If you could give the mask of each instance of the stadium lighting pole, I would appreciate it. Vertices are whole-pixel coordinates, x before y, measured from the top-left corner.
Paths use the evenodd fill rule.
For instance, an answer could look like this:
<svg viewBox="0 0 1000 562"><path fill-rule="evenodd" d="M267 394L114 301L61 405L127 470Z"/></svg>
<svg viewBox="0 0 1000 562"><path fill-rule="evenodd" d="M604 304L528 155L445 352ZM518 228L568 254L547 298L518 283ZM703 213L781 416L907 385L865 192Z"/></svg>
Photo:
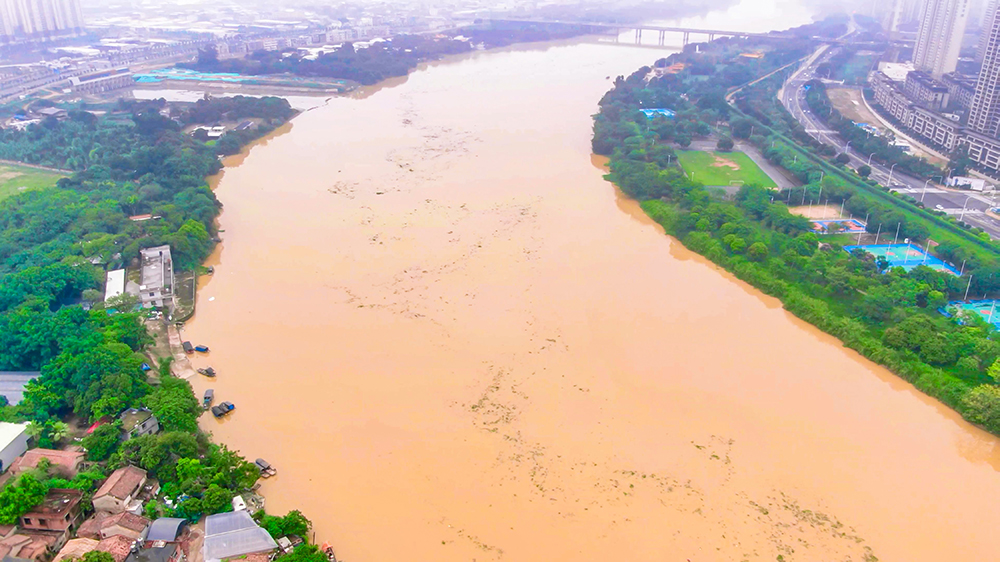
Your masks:
<svg viewBox="0 0 1000 562"><path fill-rule="evenodd" d="M858 235L858 240L857 244L860 245L861 241L862 234L866 231L867 227L868 218L870 214L869 212L866 216L864 226L861 231Z"/></svg>
<svg viewBox="0 0 1000 562"><path fill-rule="evenodd" d="M925 264L929 249L929 245L931 241L932 240L928 238L927 242L925 246L924 254L922 262L922 264Z"/></svg>
<svg viewBox="0 0 1000 562"><path fill-rule="evenodd" d="M966 264L966 260L963 260L961 267L960 275L961 277L964 273L964 269Z"/></svg>
<svg viewBox="0 0 1000 562"><path fill-rule="evenodd" d="M994 299L991 306L991 309L988 322L992 324L992 319L996 304L996 300Z"/></svg>
<svg viewBox="0 0 1000 562"><path fill-rule="evenodd" d="M970 287L971 287L971 281L974 275L970 274L970 276L965 293L963 300L967 300Z"/></svg>
<svg viewBox="0 0 1000 562"><path fill-rule="evenodd" d="M876 242L875 240L876 246L879 242L879 239L882 226L882 224L880 223L878 228L876 238Z"/></svg>
<svg viewBox="0 0 1000 562"><path fill-rule="evenodd" d="M842 204L839 217L842 218L844 207L846 200L842 201Z"/></svg>
<svg viewBox="0 0 1000 562"><path fill-rule="evenodd" d="M893 245L897 244L899 232L901 225L901 223L897 223L897 228L896 233L894 237Z"/></svg>

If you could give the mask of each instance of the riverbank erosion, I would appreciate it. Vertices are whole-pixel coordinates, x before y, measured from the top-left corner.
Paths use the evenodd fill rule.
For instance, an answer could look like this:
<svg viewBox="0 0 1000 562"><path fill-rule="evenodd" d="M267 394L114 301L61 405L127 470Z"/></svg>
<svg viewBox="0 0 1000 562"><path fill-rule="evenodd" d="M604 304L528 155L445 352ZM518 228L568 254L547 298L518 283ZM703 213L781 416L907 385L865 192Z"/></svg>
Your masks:
<svg viewBox="0 0 1000 562"><path fill-rule="evenodd" d="M238 414L228 421L202 420L219 440L280 466L280 474L262 485L271 512L298 506L313 519L317 534L347 560L645 560L661 558L716 560L986 560L993 555L992 531L1000 521L991 499L999 493L997 440L783 310L780 305L669 239L631 200L619 198L590 155L591 117L611 79L657 58L650 50L582 44L484 53L410 74L406 83L359 100L340 98L296 118L291 133L273 137L224 174L215 193L226 207L219 220L224 240L210 261L217 273L201 282L197 314L186 328L190 338L211 345L215 393L240 405Z"/></svg>

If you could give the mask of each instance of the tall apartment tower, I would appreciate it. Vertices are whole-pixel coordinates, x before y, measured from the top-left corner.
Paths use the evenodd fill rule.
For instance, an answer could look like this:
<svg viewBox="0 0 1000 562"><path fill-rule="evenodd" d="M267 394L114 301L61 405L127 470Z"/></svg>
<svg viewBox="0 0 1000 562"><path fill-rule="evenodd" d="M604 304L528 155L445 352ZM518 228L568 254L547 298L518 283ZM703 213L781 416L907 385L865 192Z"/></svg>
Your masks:
<svg viewBox="0 0 1000 562"><path fill-rule="evenodd" d="M956 69L962 39L970 11L970 0L926 0L920 19L920 25L913 57L913 63L918 69L926 71L937 80L944 74L952 72Z"/></svg>
<svg viewBox="0 0 1000 562"><path fill-rule="evenodd" d="M18 40L43 40L82 33L84 25L80 0L0 0L0 41L7 42Z"/></svg>
<svg viewBox="0 0 1000 562"><path fill-rule="evenodd" d="M990 27L982 29L986 39L983 55L983 63L980 71L974 96L969 113L968 127L977 132L992 137L997 137L1000 124L1000 63L1000 18L996 17L996 6L993 14L989 14Z"/></svg>

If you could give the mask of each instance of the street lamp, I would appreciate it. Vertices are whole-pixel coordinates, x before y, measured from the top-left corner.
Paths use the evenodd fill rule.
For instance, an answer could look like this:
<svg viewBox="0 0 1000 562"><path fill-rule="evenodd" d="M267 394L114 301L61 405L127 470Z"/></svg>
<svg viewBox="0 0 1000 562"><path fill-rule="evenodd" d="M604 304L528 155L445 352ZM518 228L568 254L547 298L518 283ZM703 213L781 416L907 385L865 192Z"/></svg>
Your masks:
<svg viewBox="0 0 1000 562"><path fill-rule="evenodd" d="M894 163L890 169L890 172L887 181L887 187L891 189L892 183L891 181L894 168L895 168L898 163Z"/></svg>
<svg viewBox="0 0 1000 562"><path fill-rule="evenodd" d="M928 182L929 182L936 177L941 179L943 182L943 176L932 176L932 177L925 181L921 198L920 197L920 202L923 202L926 193Z"/></svg>
<svg viewBox="0 0 1000 562"><path fill-rule="evenodd" d="M872 157L874 156L875 152L871 153L866 164L870 166L871 165Z"/></svg>
<svg viewBox="0 0 1000 562"><path fill-rule="evenodd" d="M844 152L847 153L849 150L851 143L849 140L845 146Z"/></svg>
<svg viewBox="0 0 1000 562"><path fill-rule="evenodd" d="M972 195L968 196L964 204L963 203L963 208L961 213L960 216L959 221L962 221L964 218L964 213L966 210L967 202L971 199Z"/></svg>

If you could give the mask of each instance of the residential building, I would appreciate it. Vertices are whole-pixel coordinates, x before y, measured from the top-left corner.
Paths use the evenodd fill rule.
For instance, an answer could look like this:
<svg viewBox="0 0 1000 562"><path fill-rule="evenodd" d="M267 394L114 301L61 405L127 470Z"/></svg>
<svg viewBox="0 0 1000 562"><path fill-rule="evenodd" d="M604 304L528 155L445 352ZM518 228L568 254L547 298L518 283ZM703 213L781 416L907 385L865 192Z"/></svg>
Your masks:
<svg viewBox="0 0 1000 562"><path fill-rule="evenodd" d="M977 45L977 49L975 57L976 62L982 63L987 49L990 34L989 32L992 28L994 19L998 6L998 0L988 0L983 16L980 27L980 36Z"/></svg>
<svg viewBox="0 0 1000 562"><path fill-rule="evenodd" d="M112 555L116 562L124 562L130 553L134 540L128 537L120 535L116 535L100 540L95 550L106 552Z"/></svg>
<svg viewBox="0 0 1000 562"><path fill-rule="evenodd" d="M942 76L942 83L947 87L949 95L949 100L948 104L952 107L967 109L971 107L975 94L978 77L952 73Z"/></svg>
<svg viewBox="0 0 1000 562"><path fill-rule="evenodd" d="M963 128L958 121L936 112L920 107L914 107L907 121L907 127L934 145L941 148L946 152L952 152L956 147L959 139L963 132Z"/></svg>
<svg viewBox="0 0 1000 562"><path fill-rule="evenodd" d="M978 165L991 170L995 172L1000 170L1000 140L993 137L973 132L967 131L962 139L962 144L967 148L969 158Z"/></svg>
<svg viewBox="0 0 1000 562"><path fill-rule="evenodd" d="M144 435L157 433L160 429L157 419L149 409L143 408L139 409L134 408L123 411L119 418L122 423L123 439L126 440Z"/></svg>
<svg viewBox="0 0 1000 562"><path fill-rule="evenodd" d="M35 469L42 460L46 459L50 465L49 471L53 474L68 478L73 478L79 472L84 461L84 453L80 451L71 451L36 448L30 450L11 464L11 473L19 474L27 470Z"/></svg>
<svg viewBox="0 0 1000 562"><path fill-rule="evenodd" d="M132 502L140 494L147 479L146 471L130 465L119 469L113 472L93 496L94 510L110 513L121 513L127 510ZM150 411L149 417L156 420Z"/></svg>
<svg viewBox="0 0 1000 562"><path fill-rule="evenodd" d="M919 69L926 71L936 79L940 79L943 75L956 69L962 40L970 9L970 0L926 0L920 19L920 24L913 56L914 65Z"/></svg>
<svg viewBox="0 0 1000 562"><path fill-rule="evenodd" d="M917 70L907 74L903 89L904 94L911 100L923 107L937 111L941 110L948 106L949 100L949 90L945 84L934 79L924 71Z"/></svg>
<svg viewBox="0 0 1000 562"><path fill-rule="evenodd" d="M169 244L141 250L140 300L145 308L162 307L173 308L174 272Z"/></svg>
<svg viewBox="0 0 1000 562"><path fill-rule="evenodd" d="M7 470L15 460L27 451L29 437L27 433L27 424L17 424L5 422L0 422L0 474Z"/></svg>
<svg viewBox="0 0 1000 562"><path fill-rule="evenodd" d="M84 494L79 490L54 488L48 491L42 503L20 516L20 527L25 530L42 531L65 531L75 528L79 522L81 510L80 505Z"/></svg>
<svg viewBox="0 0 1000 562"><path fill-rule="evenodd" d="M151 521L144 517L127 511L115 514L99 511L82 523L77 531L77 536L97 540L107 539L116 536L123 536L132 541L139 539L144 531L149 527Z"/></svg>
<svg viewBox="0 0 1000 562"><path fill-rule="evenodd" d="M997 137L1000 126L1000 18L993 18L992 24L989 30L984 30L988 35L982 66L977 83L974 97L969 111L968 126L974 132L991 137Z"/></svg>
<svg viewBox="0 0 1000 562"><path fill-rule="evenodd" d="M15 405L19 404L23 397L24 388L27 382L36 378L40 375L40 371L0 371L0 396L5 397L9 405Z"/></svg>
<svg viewBox="0 0 1000 562"><path fill-rule="evenodd" d="M95 550L98 544L97 540L86 538L77 538L67 541L51 562L61 562L64 560L72 560L82 558L84 554Z"/></svg>
<svg viewBox="0 0 1000 562"><path fill-rule="evenodd" d="M69 537L67 532L41 532L19 531L0 540L0 558L5 562L22 562L26 561L43 562L48 558L51 552L58 551Z"/></svg>

